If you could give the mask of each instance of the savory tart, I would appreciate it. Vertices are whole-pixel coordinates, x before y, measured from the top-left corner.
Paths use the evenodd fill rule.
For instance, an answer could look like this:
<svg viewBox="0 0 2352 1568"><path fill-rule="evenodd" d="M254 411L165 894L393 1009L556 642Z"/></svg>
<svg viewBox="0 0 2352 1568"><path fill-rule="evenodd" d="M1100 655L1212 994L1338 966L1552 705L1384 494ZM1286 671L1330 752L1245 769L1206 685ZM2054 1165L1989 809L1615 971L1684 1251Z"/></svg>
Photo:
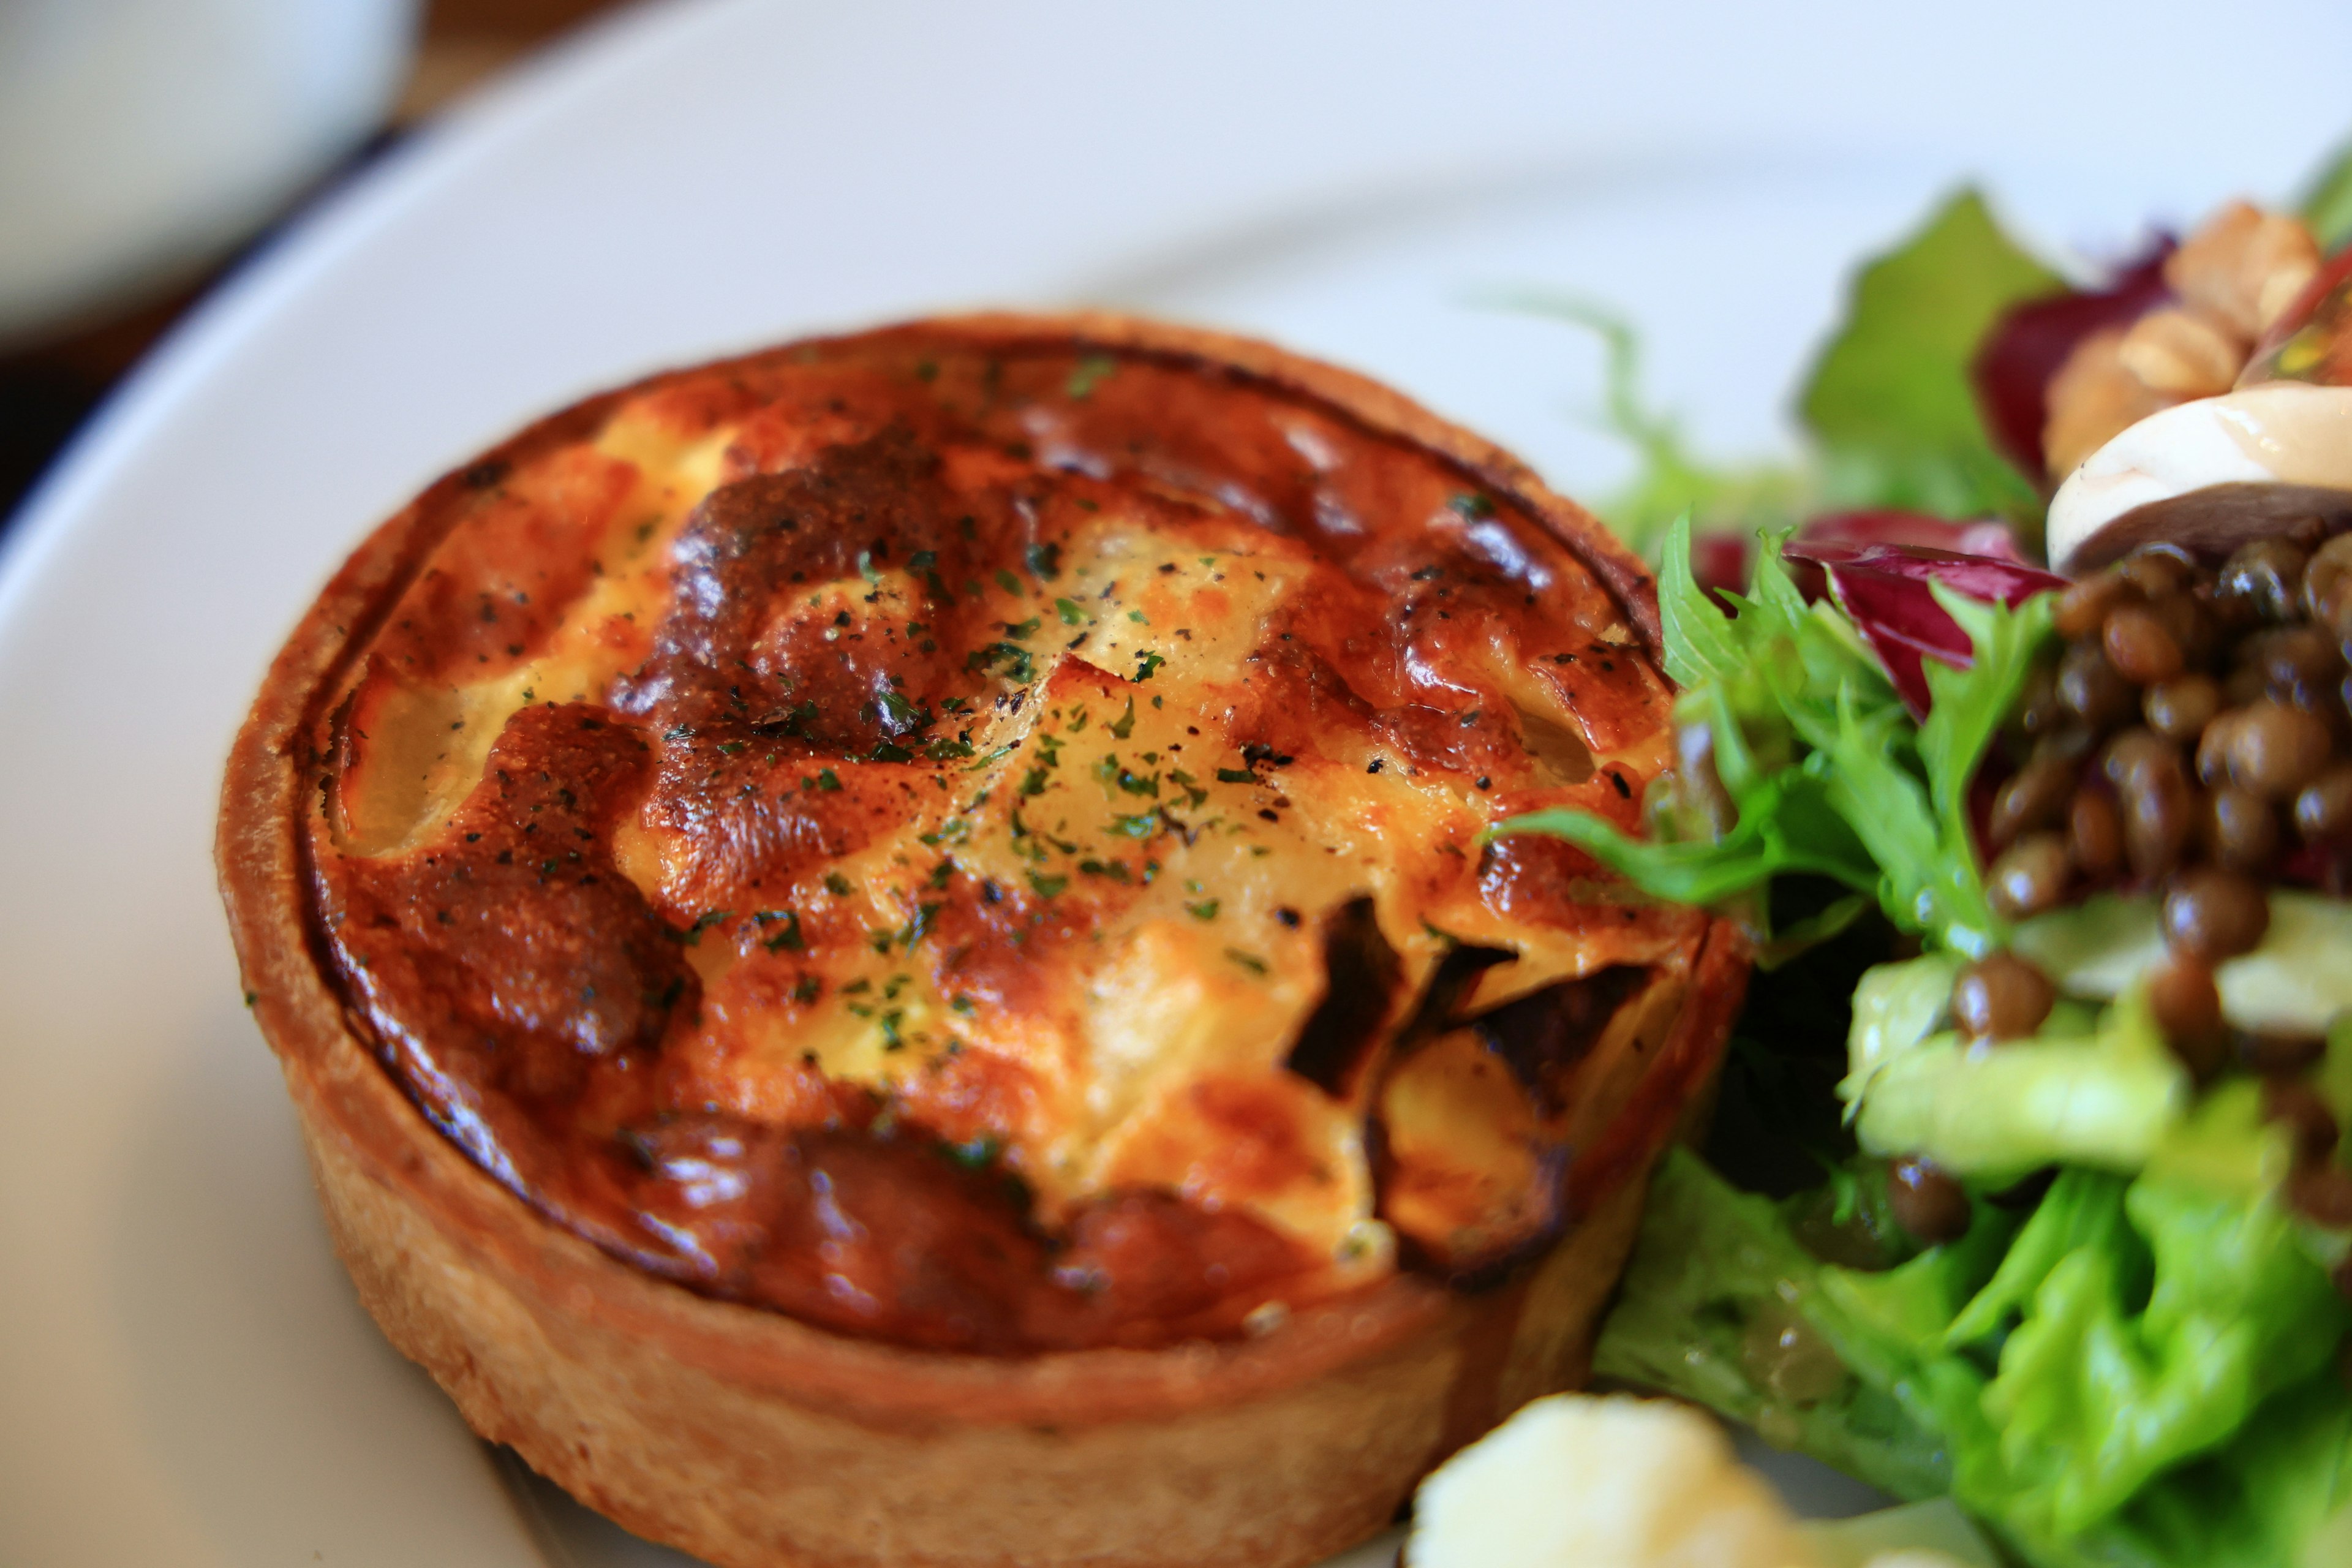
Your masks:
<svg viewBox="0 0 2352 1568"><path fill-rule="evenodd" d="M1244 341L1097 316L925 321L668 374L573 406L445 478L368 540L318 599L275 665L229 763L221 874L253 1005L289 1081L337 1246L385 1332L448 1389L472 1425L623 1524L727 1564L1306 1564L1378 1529L1430 1467L1529 1397L1581 1381L1592 1323L1623 1258L1649 1164L1706 1087L1747 975L1743 939L1710 916L1641 899L1566 844L1482 837L1499 815L1568 806L1633 826L1673 744L1651 587L1638 562L1506 455L1358 377Z"/></svg>

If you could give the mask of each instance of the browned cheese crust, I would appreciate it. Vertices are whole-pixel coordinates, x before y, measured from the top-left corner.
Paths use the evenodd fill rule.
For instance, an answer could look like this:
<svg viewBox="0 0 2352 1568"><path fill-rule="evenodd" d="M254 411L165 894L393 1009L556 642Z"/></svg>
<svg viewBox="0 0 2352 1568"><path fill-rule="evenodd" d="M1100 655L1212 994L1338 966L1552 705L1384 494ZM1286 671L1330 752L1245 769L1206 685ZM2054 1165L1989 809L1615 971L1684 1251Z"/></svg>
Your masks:
<svg viewBox="0 0 2352 1568"><path fill-rule="evenodd" d="M661 376L556 415L431 488L351 558L280 654L230 761L220 835L221 876L249 993L292 1090L337 1245L373 1314L488 1435L622 1523L725 1564L1307 1564L1375 1531L1431 1465L1528 1397L1579 1382L1655 1153L1704 1096L1746 981L1747 946L1729 926L1637 900L1565 845L1480 837L1502 813L1572 805L1633 826L1671 735L1647 577L1603 530L1503 454L1368 381L1258 344L1113 317L994 317L917 323Z"/></svg>

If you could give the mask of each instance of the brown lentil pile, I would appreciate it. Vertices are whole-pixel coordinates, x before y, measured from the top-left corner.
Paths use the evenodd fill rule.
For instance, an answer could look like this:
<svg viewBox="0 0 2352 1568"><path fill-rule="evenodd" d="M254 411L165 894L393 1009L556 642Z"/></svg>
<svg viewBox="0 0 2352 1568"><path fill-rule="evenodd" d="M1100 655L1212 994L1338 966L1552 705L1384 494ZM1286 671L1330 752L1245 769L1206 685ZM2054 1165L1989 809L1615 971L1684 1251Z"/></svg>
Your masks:
<svg viewBox="0 0 2352 1568"><path fill-rule="evenodd" d="M2113 888L2158 893L2168 956L2150 980L2150 1005L2168 1043L2200 1082L2231 1067L2263 1076L2269 1115L2290 1128L2298 1159L2289 1195L2306 1215L2328 1226L2352 1226L2352 1174L2336 1163L2336 1120L2306 1079L2325 1047L2321 1039L2236 1034L2224 1023L2213 967L2258 945L2268 927L2268 888L2289 881L2346 893L2352 877L2352 534L2259 540L2212 570L2174 546L2148 546L2062 594L2054 616L2063 647L2028 683L2009 737L2015 769L1994 793L1983 821L1989 896L2000 914L2021 920ZM2056 1000L2051 980L2016 953L2000 952L1964 967L1953 989L1952 1015L1962 1032L1989 1046L2034 1034ZM1969 1225L1969 1203L1949 1174L1916 1157L1894 1163L1888 1191L1896 1219L1925 1242L1950 1240ZM2352 1266L2338 1279L2352 1296Z"/></svg>

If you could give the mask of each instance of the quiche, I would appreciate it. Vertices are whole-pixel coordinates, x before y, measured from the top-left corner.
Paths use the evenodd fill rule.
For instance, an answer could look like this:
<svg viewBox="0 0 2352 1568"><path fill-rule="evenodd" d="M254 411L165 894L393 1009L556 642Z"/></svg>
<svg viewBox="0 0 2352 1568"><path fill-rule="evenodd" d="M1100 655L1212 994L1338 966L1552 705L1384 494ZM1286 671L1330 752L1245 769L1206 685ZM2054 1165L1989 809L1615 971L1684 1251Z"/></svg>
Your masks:
<svg viewBox="0 0 2352 1568"><path fill-rule="evenodd" d="M1121 318L990 316L910 323L662 375L559 413L440 480L370 537L321 594L272 668L229 763L219 843L223 884L253 1007L286 1072L337 1247L384 1331L446 1386L473 1426L621 1523L726 1564L1303 1565L1381 1528L1428 1468L1529 1397L1577 1382L1655 1153L1701 1101L1746 978L1743 938L1706 913L1646 902L1563 844L1482 837L1499 816L1570 805L1633 826L1673 745L1650 584L1635 559L1509 458L1368 381L1259 344Z"/></svg>

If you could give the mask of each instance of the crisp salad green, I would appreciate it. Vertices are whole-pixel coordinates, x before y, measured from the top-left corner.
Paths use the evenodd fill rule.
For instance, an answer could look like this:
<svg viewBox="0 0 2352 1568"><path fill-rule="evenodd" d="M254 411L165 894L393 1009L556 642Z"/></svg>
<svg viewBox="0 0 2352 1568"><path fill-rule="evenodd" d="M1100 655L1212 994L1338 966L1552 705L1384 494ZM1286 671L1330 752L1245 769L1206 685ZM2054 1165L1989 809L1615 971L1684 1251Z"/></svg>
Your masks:
<svg viewBox="0 0 2352 1568"><path fill-rule="evenodd" d="M1799 404L1815 450L1756 514L1762 550L1740 595L1699 585L1687 514L1662 530L1657 594L1685 765L1652 801L1642 837L1569 811L1536 813L1496 828L1563 837L1657 898L1733 911L1757 931L1767 961L1727 1072L1726 1108L1706 1156L1676 1152L1657 1174L1637 1252L1597 1352L1599 1373L1692 1398L1907 1500L1950 1495L2031 1568L2309 1568L2352 1563L2352 1397L2338 1364L2352 1311L2328 1276L2352 1240L2315 1229L2281 1200L2293 1152L2250 1078L2199 1088L2157 1031L2140 982L2159 944L2149 900L2107 898L2012 927L1989 901L1971 824L1970 787L2053 635L2049 594L2008 608L1935 590L1974 650L1967 669L1927 659L1928 716L1916 720L1858 627L1828 597L1809 603L1779 552L1789 521L1810 507L1903 508L1958 518L2005 515L2030 537L2041 503L1988 441L1966 381L1969 352L2003 309L2055 287L2055 276L2004 236L1980 199L1964 193L1859 278L1849 321L1819 360ZM2221 988L2257 1013L2268 994L2305 1027L2336 1019L2315 1087L2352 1124L2352 1020L2335 995L2352 984L2352 931L2341 901L2289 894L2265 946L2222 967ZM2011 945L2035 957L2069 992L2030 1041L1972 1048L1948 1016L1962 962ZM1966 1234L1923 1247L1888 1218L1884 1162L1927 1155L1969 1193ZM1753 481L1712 482L1668 426L1621 399L1616 423L1649 433L1654 478L1626 510L1651 522L1662 500L1717 503ZM2322 233L2352 232L2352 157L2315 184L2308 209ZM1822 1118L1741 1103L1811 1083L1836 1111ZM1834 1375L1789 1376L1791 1342L1823 1351ZM1631 385L1631 340L1618 341L1618 384Z"/></svg>
<svg viewBox="0 0 2352 1568"><path fill-rule="evenodd" d="M1825 457L1827 499L1836 505L1906 508L1952 518L1997 515L2038 524L2041 504L2031 484L1993 449L1967 380L1967 363L1998 317L2010 306L2059 288L2062 279L2004 235L1979 195L1965 191L1946 204L1910 243L1863 268L1855 281L1849 322L1821 356L1800 402L1801 416Z"/></svg>
<svg viewBox="0 0 2352 1568"><path fill-rule="evenodd" d="M1685 689L1677 714L1685 726L1704 726L1715 772L1735 814L1728 830L1717 837L1688 799L1654 814L1652 837L1633 839L1596 818L1563 810L1515 818L1504 831L1541 831L1572 841L1660 898L1706 905L1760 889L1779 874L1817 873L1877 900L1900 928L1973 954L2007 933L1990 906L1971 847L1964 801L1969 783L2049 633L2049 600L2033 599L2016 611L1941 594L1938 600L1972 636L1978 660L1968 671L1930 661L1926 672L1936 703L1925 725L1914 725L1879 662L1850 623L1826 599L1808 605L1773 550L1765 551L1746 595L1726 594L1739 614L1728 619L1692 577L1686 521L1670 530L1657 583L1668 674Z"/></svg>

